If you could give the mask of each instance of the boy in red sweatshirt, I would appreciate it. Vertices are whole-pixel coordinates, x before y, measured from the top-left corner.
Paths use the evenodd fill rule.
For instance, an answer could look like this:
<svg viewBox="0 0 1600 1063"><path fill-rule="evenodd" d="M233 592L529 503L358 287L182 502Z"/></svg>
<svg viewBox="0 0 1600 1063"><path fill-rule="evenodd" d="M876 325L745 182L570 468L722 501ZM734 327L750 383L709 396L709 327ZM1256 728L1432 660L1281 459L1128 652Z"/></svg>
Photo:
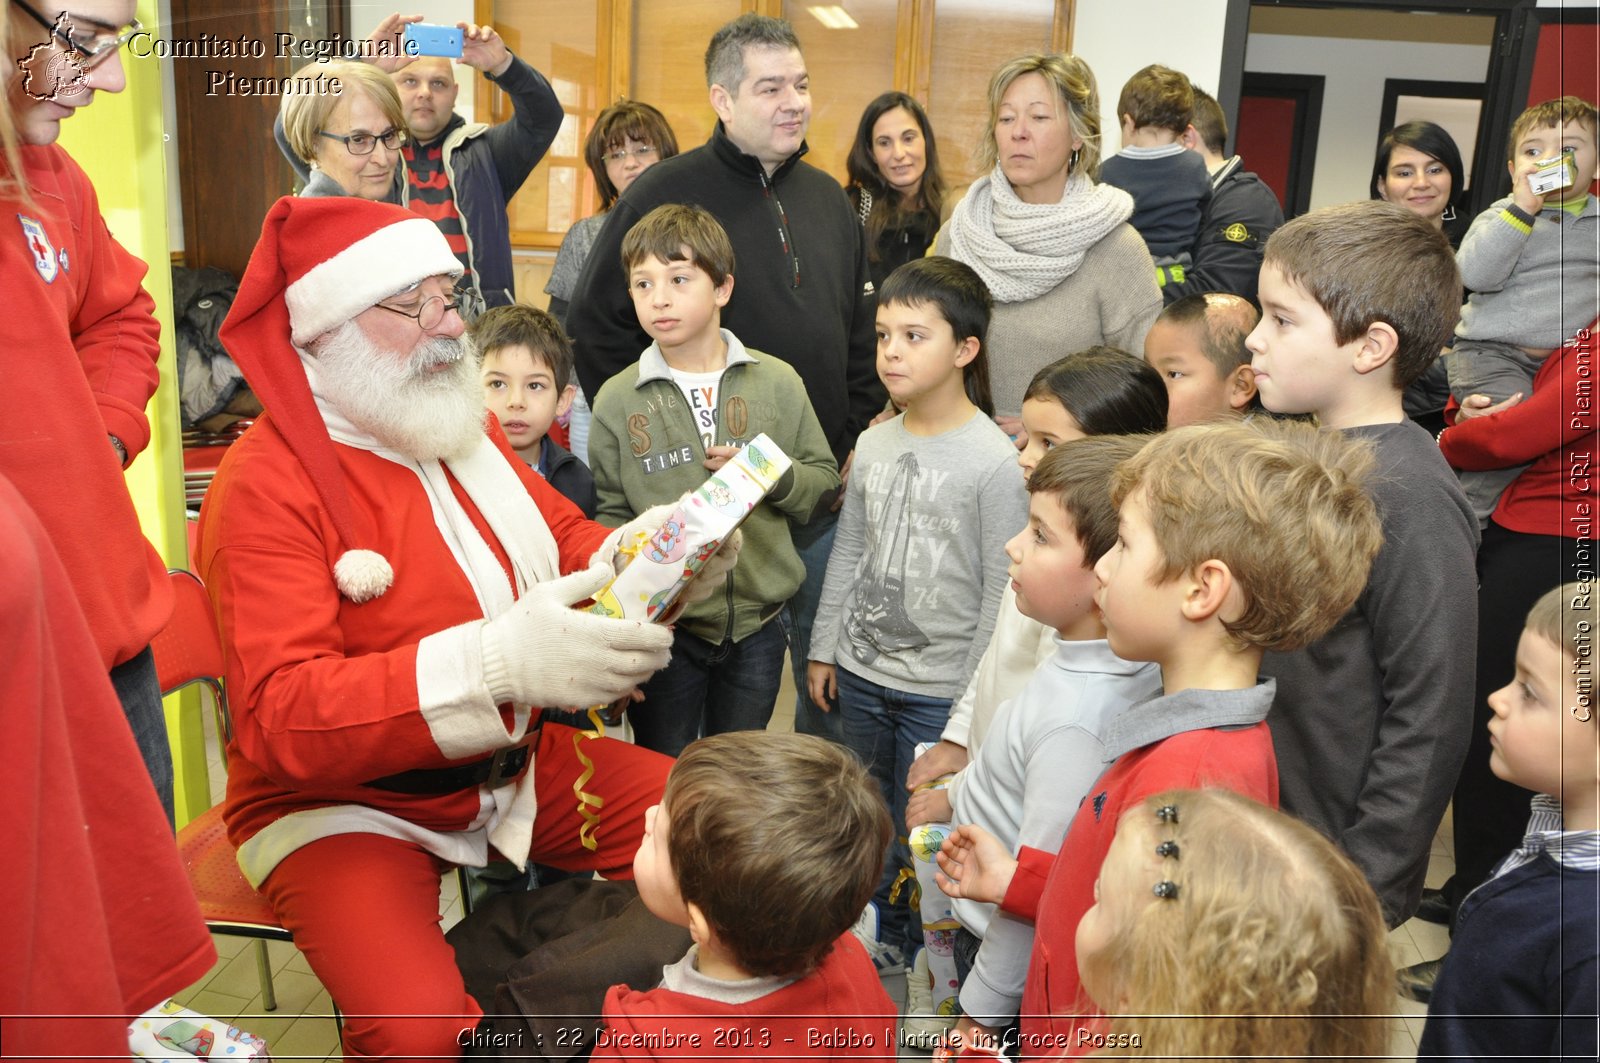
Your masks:
<svg viewBox="0 0 1600 1063"><path fill-rule="evenodd" d="M1303 425L1259 420L1246 424L1216 424L1177 429L1159 437L1118 468L1111 491L1120 511L1119 541L1096 565L1097 598L1112 650L1125 659L1160 664L1163 692L1124 711L1105 736L1105 770L1079 807L1058 856L1024 847L1015 859L980 828L961 826L945 843L940 884L949 894L1000 903L1003 910L1036 921L1036 935L1020 1006L1020 1056L1080 1055L1107 1046L1102 1019L1081 988L1073 944L1079 921L1094 901L1096 879L1123 810L1164 789L1218 786L1275 806L1278 797L1275 758L1265 719L1275 692L1274 682L1256 674L1264 650L1303 646L1324 634L1352 605L1382 540L1377 514L1363 487L1373 461L1367 448ZM996 1044L995 1031L962 1021L956 1032L962 1054L982 1055Z"/></svg>
<svg viewBox="0 0 1600 1063"><path fill-rule="evenodd" d="M660 987L642 991L616 985L607 993L592 1058L633 1060L786 1057L893 1060L897 1055L898 1011L882 988L877 969L849 931L877 884L892 828L878 787L850 752L824 739L804 735L742 730L709 737L688 746L671 770L661 804L651 807L633 869L641 898L655 916L689 929L694 943L685 958L664 968Z"/></svg>

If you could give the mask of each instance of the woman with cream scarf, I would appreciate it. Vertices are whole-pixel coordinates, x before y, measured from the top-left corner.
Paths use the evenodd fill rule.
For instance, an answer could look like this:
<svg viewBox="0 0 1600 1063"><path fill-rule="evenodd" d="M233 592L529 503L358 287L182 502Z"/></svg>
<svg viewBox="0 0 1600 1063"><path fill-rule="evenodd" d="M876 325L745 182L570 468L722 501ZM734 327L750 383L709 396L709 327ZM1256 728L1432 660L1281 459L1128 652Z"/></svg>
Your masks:
<svg viewBox="0 0 1600 1063"><path fill-rule="evenodd" d="M973 266L988 285L995 303L987 344L998 423L1022 446L1026 439L1019 419L1023 393L1036 370L1066 355L1096 345L1113 346L1142 356L1144 335L1161 310L1162 300L1145 242L1127 222L1133 210L1132 198L1120 189L1098 184L1100 111L1094 74L1083 60L1067 54L1033 54L1006 62L995 74L989 86L990 130L978 151L979 169L991 171L972 184L935 243L935 251Z"/></svg>

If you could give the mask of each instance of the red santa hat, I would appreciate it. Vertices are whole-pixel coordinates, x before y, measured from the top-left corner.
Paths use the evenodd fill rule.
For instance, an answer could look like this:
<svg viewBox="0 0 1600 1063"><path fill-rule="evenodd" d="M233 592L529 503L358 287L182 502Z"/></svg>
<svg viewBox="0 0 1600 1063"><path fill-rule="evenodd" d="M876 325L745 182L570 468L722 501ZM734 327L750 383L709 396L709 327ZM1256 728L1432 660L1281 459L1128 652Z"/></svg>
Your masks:
<svg viewBox="0 0 1600 1063"><path fill-rule="evenodd" d="M459 275L462 267L435 224L399 206L349 197L283 198L271 208L219 336L305 471L334 524L345 549L333 567L339 591L356 603L378 597L393 583L393 570L387 558L356 543L352 506L336 453L296 349L380 302L436 274Z"/></svg>

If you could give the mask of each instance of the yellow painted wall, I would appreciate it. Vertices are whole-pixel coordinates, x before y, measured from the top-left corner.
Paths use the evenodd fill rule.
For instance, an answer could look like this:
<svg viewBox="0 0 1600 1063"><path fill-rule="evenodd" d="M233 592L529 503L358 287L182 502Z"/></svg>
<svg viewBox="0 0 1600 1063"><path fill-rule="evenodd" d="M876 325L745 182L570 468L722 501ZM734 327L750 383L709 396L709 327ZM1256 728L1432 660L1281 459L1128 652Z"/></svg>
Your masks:
<svg viewBox="0 0 1600 1063"><path fill-rule="evenodd" d="M154 299L161 326L161 384L147 411L152 429L152 443L127 471L127 481L146 534L171 567L188 567L183 495L180 426L169 262L167 181L178 178L165 172L160 68L154 61L130 60L125 49L120 58L128 80L126 90L118 94L98 93L93 103L62 123L61 143L93 180L104 218L119 242L152 267L144 282ZM177 768L176 798L180 825L209 805L203 745L199 739L197 703L192 702L180 713L176 698L168 701L167 714ZM158 36L158 8L154 0L140 0L137 17Z"/></svg>

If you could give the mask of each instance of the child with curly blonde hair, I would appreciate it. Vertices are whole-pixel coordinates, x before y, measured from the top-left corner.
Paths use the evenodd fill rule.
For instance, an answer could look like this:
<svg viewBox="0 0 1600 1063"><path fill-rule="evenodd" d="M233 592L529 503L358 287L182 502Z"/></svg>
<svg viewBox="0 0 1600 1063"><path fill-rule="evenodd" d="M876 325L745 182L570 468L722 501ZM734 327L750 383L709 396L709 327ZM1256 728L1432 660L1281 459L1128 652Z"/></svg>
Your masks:
<svg viewBox="0 0 1600 1063"><path fill-rule="evenodd" d="M1077 962L1084 989L1110 1018L1081 1032L1087 1047L1107 1049L1118 1056L1231 1059L1263 1057L1351 1059L1381 1055L1387 1048L1386 1018L1395 991L1385 925L1376 896L1360 870L1322 835L1298 820L1229 790L1168 790L1133 806L1122 818L1096 884L1096 902L1079 923L1076 939Z"/></svg>

